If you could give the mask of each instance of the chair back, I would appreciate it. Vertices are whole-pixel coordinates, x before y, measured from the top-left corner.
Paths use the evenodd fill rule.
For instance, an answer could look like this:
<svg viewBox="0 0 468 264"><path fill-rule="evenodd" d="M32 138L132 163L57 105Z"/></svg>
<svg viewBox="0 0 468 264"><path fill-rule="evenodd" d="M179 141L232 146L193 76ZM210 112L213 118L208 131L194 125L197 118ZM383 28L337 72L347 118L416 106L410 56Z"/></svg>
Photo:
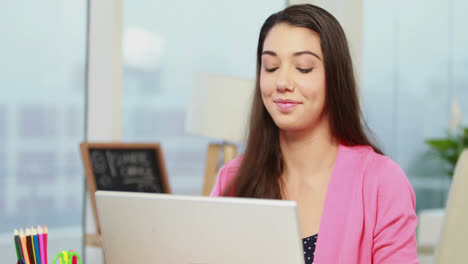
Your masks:
<svg viewBox="0 0 468 264"><path fill-rule="evenodd" d="M468 251L468 166L468 149L465 149L457 162L455 169L446 207L446 213L441 232L439 243L436 249L435 259L437 264L458 263L466 263Z"/></svg>

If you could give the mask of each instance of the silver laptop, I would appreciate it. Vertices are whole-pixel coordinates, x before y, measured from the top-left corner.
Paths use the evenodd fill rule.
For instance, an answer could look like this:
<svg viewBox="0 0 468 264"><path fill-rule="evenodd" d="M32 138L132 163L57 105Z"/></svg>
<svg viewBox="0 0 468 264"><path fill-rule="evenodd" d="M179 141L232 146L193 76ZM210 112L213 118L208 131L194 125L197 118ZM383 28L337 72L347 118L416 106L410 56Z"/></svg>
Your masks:
<svg viewBox="0 0 468 264"><path fill-rule="evenodd" d="M292 201L238 198L182 196L167 194L156 194L124 192L96 191L98 215L101 227L106 263L118 264L141 263L176 264L257 264L261 263L276 264L304 264L304 259L296 203Z"/></svg>

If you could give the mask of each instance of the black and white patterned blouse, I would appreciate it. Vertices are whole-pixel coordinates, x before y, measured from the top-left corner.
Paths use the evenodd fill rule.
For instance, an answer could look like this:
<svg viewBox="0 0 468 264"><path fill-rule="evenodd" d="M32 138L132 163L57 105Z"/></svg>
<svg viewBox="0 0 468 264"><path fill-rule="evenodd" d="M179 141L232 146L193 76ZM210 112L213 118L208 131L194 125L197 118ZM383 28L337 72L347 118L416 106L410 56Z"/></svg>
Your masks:
<svg viewBox="0 0 468 264"><path fill-rule="evenodd" d="M302 239L303 243L304 254L305 264L313 264L314 257L316 245L318 234L308 237Z"/></svg>

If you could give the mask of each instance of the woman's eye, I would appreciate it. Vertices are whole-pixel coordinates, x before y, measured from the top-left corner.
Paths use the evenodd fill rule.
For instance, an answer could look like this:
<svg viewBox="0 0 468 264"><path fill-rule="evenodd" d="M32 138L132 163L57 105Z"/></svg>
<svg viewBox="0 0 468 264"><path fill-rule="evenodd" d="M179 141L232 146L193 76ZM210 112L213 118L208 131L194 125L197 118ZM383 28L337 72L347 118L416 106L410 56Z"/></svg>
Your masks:
<svg viewBox="0 0 468 264"><path fill-rule="evenodd" d="M297 68L297 69L302 73L308 73L312 71L314 69L312 68L307 69Z"/></svg>
<svg viewBox="0 0 468 264"><path fill-rule="evenodd" d="M277 69L279 68L277 67L273 68L266 68L264 69L268 72L273 72Z"/></svg>

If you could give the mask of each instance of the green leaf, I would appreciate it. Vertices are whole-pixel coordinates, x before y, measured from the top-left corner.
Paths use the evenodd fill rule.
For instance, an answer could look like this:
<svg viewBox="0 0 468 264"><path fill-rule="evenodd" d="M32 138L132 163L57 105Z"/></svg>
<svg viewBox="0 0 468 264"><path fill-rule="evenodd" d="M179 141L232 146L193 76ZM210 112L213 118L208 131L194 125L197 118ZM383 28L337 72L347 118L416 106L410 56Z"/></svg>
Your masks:
<svg viewBox="0 0 468 264"><path fill-rule="evenodd" d="M455 167L458 160L461 154L464 150L468 148L468 127L460 127L455 131L447 131L447 136L444 138L429 139L424 141L429 147L431 151L429 153L434 154L447 165L444 167L447 174L452 179Z"/></svg>
<svg viewBox="0 0 468 264"><path fill-rule="evenodd" d="M468 148L468 128L464 128L463 131L462 137L462 141L464 148Z"/></svg>
<svg viewBox="0 0 468 264"><path fill-rule="evenodd" d="M444 151L457 148L457 142L449 138L445 138L447 139L434 139L426 140L425 142L432 148L438 151Z"/></svg>

